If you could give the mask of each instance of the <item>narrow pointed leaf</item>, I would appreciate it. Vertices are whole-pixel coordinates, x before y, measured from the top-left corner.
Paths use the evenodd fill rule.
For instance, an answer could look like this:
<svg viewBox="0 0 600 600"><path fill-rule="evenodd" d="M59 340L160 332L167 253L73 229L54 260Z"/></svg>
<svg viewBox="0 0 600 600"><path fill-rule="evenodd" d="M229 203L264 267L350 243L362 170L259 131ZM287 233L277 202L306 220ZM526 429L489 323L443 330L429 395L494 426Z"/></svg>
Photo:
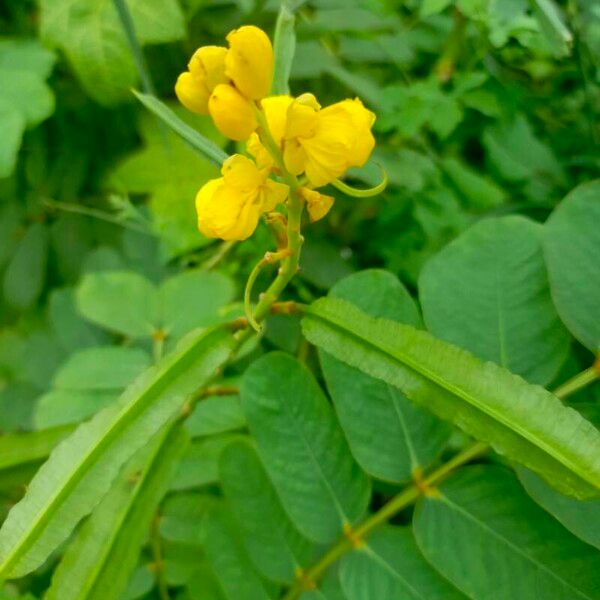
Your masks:
<svg viewBox="0 0 600 600"><path fill-rule="evenodd" d="M81 426L57 447L32 481L24 498L11 511L0 532L0 576L6 578L20 577L40 566L46 559L68 536L80 520L92 511L105 494L124 463L182 408L188 396L208 381L229 356L234 341L229 331L222 329L216 329L203 333L191 334L176 351L164 359L160 364L146 372L127 389L118 401Z"/></svg>
<svg viewBox="0 0 600 600"><path fill-rule="evenodd" d="M325 298L308 307L303 322L304 332L308 340L339 359L399 388L412 400L428 408L440 417L451 421L476 438L490 443L497 451L537 472L559 490L582 498L600 496L600 432L576 411L566 407L552 394L539 386L532 385L494 363L486 363L467 352L435 338L430 334L392 321L370 317L348 302Z"/></svg>
<svg viewBox="0 0 600 600"><path fill-rule="evenodd" d="M172 131L178 135L200 154L214 163L219 167L227 157L226 153L210 140L191 127L179 118L175 113L156 97L151 95L141 93L134 90L134 93L140 102L149 110L161 119Z"/></svg>
<svg viewBox="0 0 600 600"><path fill-rule="evenodd" d="M141 547L147 536L157 506L168 487L168 483L187 443L186 431L177 425L168 424L165 430L161 432L135 455L124 469L110 491L94 511L66 552L53 577L52 584L44 600L116 600L120 599L137 564Z"/></svg>

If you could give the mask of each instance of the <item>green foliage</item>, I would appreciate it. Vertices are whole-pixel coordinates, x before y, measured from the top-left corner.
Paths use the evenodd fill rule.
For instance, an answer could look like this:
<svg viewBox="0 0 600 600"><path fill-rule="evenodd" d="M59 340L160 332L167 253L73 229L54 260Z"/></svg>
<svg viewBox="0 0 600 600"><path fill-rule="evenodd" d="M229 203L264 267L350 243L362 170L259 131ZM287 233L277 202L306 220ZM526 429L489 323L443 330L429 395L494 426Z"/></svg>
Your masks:
<svg viewBox="0 0 600 600"><path fill-rule="evenodd" d="M0 598L23 600L304 600L489 599L597 600L600 588L600 451L599 206L600 14L595 3L552 0L285 0L277 3L248 0L5 0L0 15L0 523ZM198 233L194 201L200 185L219 176L221 161L246 147L225 141L207 117L191 114L176 102L173 85L198 45L225 44L227 32L244 24L258 24L275 42L273 93L314 93L323 106L357 95L375 114L376 149L367 165L346 174L347 183L360 189L378 184L384 167L390 184L378 198L347 198L332 186L334 209L319 223L303 222L300 267L258 336L243 327L241 294L250 271L276 245L267 224L241 244L209 240ZM264 268L254 287L257 299L277 274L277 266Z"/></svg>

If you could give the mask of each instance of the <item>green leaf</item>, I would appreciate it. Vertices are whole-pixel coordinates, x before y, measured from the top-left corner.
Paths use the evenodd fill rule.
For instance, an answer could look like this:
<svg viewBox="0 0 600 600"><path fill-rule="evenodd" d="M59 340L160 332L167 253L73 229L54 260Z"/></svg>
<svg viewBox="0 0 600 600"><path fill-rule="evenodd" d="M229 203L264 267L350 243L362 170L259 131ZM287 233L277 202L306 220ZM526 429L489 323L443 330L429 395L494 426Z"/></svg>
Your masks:
<svg viewBox="0 0 600 600"><path fill-rule="evenodd" d="M0 179L9 176L13 171L16 164L17 156L26 127L33 127L50 116L54 110L54 95L44 81L49 77L54 63L54 54L41 46L37 40L0 40L0 88L3 92L0 101L0 127L2 134L0 141Z"/></svg>
<svg viewBox="0 0 600 600"><path fill-rule="evenodd" d="M432 568L422 555L409 528L392 527L388 526L369 537L364 546L345 556L340 567L340 576L343 590L348 600L371 600L375 599L396 600L458 600L466 598Z"/></svg>
<svg viewBox="0 0 600 600"><path fill-rule="evenodd" d="M552 302L542 251L542 227L534 222L518 216L482 220L469 229L430 260L421 273L419 282L420 296L427 328L436 336L469 350L482 359L493 361L532 382L544 385L552 381L566 358L569 348L570 337L560 321Z"/></svg>
<svg viewBox="0 0 600 600"><path fill-rule="evenodd" d="M46 275L46 268L48 256L48 229L43 223L35 223L29 227L17 247L4 275L4 297L9 304L18 309L24 310L32 306L37 300L42 291Z"/></svg>
<svg viewBox="0 0 600 600"><path fill-rule="evenodd" d="M600 500L579 501L563 495L557 492L536 475L527 469L520 468L517 472L520 480L527 492L537 503L565 526L568 530L587 543L600 549ZM576 408L598 427L600 423L600 404L590 404L578 403Z"/></svg>
<svg viewBox="0 0 600 600"><path fill-rule="evenodd" d="M76 539L68 548L53 576L52 583L45 596L46 600L116 600L120 599L137 564L140 549L147 536L157 506L167 489L170 478L187 442L185 431L178 425L169 425L133 457L108 493L79 532Z"/></svg>
<svg viewBox="0 0 600 600"><path fill-rule="evenodd" d="M24 433L11 433L0 436L0 469L8 469L29 463L35 463L47 457L55 446L72 432L73 428L68 426Z"/></svg>
<svg viewBox="0 0 600 600"><path fill-rule="evenodd" d="M370 497L369 480L354 461L332 409L320 388L308 370L288 355L281 353L271 353L254 362L242 378L241 399L251 432L256 440L259 454L286 511L300 532L313 541L327 543L338 537L345 523L353 523L363 515Z"/></svg>
<svg viewBox="0 0 600 600"><path fill-rule="evenodd" d="M217 329L191 335L182 343L180 348L142 376L127 389L118 402L96 415L91 421L80 426L73 434L57 447L32 481L24 498L11 511L0 532L0 577L12 578L27 574L42 564L51 552L66 539L78 522L97 505L118 473L121 466L171 418L182 409L188 395L201 388L230 355L234 339L227 330Z"/></svg>
<svg viewBox="0 0 600 600"><path fill-rule="evenodd" d="M574 410L563 406L557 398L542 388L528 383L493 363L485 363L471 354L412 327L387 320L371 318L346 301L324 298L307 307L303 323L304 333L308 340L339 359L402 390L409 399L428 408L440 417L453 422L468 433L481 440L490 443L496 451L536 471L560 491L583 498L600 495L600 432Z"/></svg>
<svg viewBox="0 0 600 600"><path fill-rule="evenodd" d="M233 281L228 277L219 273L196 270L184 272L168 279L162 285L159 292L159 300L161 315L161 327L165 333L173 338L177 338L197 327L204 327L215 324L215 319L218 310L228 304L234 299L236 290Z"/></svg>
<svg viewBox="0 0 600 600"><path fill-rule="evenodd" d="M218 311L233 299L235 292L233 281L224 275L197 270L184 272L165 280L159 288L139 274L128 271L107 271L87 274L83 279L77 291L77 300L80 311L87 318L97 324L133 338L150 337L159 329L169 342L196 328L215 324L223 320Z"/></svg>
<svg viewBox="0 0 600 600"><path fill-rule="evenodd" d="M34 422L37 429L78 422L91 416L112 402L116 400L125 387L151 365L148 354L141 349L126 347L105 346L88 348L71 354L65 363L59 368L54 377L52 389L39 398L34 416Z"/></svg>
<svg viewBox="0 0 600 600"><path fill-rule="evenodd" d="M274 55L275 57L272 90L273 95L289 94L290 92L288 83L294 57L296 45L295 24L295 16L289 0L284 0L281 4L276 23L274 38Z"/></svg>
<svg viewBox="0 0 600 600"><path fill-rule="evenodd" d="M397 482L408 480L414 471L428 465L440 451L450 432L450 428L426 411L410 402L398 389L336 359L324 352L320 352L320 359L329 392L334 402L337 414L351 449L359 464L370 474L381 479ZM421 327L421 319L417 306L403 285L390 273L378 270L366 270L342 279L332 289L329 295L350 301L372 316L388 318Z"/></svg>
<svg viewBox="0 0 600 600"><path fill-rule="evenodd" d="M98 325L133 338L148 337L152 335L157 321L158 303L156 288L144 277L136 273L125 271L93 273L86 275L83 279L77 291L77 301L79 309L86 318Z"/></svg>
<svg viewBox="0 0 600 600"><path fill-rule="evenodd" d="M432 15L437 14L445 10L452 2L452 0L424 0L421 5L420 9L420 13L421 17L428 17Z"/></svg>
<svg viewBox="0 0 600 600"><path fill-rule="evenodd" d="M214 484L219 481L219 461L221 454L228 445L233 441L243 437L235 434L217 435L194 441L189 447L180 464L171 486L171 490L185 490Z"/></svg>
<svg viewBox="0 0 600 600"><path fill-rule="evenodd" d="M220 479L226 496L240 525L248 554L261 573L275 581L293 583L298 569L306 566L314 553L311 543L301 536L290 521L253 447L247 442L239 442L231 443L221 454L219 463Z"/></svg>
<svg viewBox="0 0 600 600"><path fill-rule="evenodd" d="M570 54L573 43L573 36L570 30L566 27L563 17L559 8L553 0L529 0L543 32L552 49L554 55L558 57L563 57Z"/></svg>
<svg viewBox="0 0 600 600"><path fill-rule="evenodd" d="M218 508L211 511L206 520L206 534L205 547L206 553L227 600L269 600L269 596L260 578L253 568L239 540L230 516L224 509Z"/></svg>
<svg viewBox="0 0 600 600"><path fill-rule="evenodd" d="M597 225L600 220L600 179L578 187L568 194L555 210L544 227L544 251L549 273L552 295L558 311L563 321L572 333L579 341L593 352L600 352L600 320L597 315L600 304L600 269L598 269L598 258L600 254L600 229Z"/></svg>
<svg viewBox="0 0 600 600"><path fill-rule="evenodd" d="M68 390L119 390L125 387L146 369L150 366L150 359L146 352L138 348L110 346L88 348L71 354L68 360L57 372L53 381L53 387Z"/></svg>
<svg viewBox="0 0 600 600"><path fill-rule="evenodd" d="M228 156L222 149L213 142L191 127L181 119L165 104L155 97L150 95L134 91L137 98L145 107L158 117L176 134L180 137L204 158L207 158L219 168Z"/></svg>
<svg viewBox="0 0 600 600"><path fill-rule="evenodd" d="M64 51L88 94L100 103L109 105L127 97L129 90L137 82L137 73L127 40L116 10L112 2L101 0L42 0L40 4L41 34L43 39ZM128 4L140 44L161 43L181 39L185 33L183 15L176 0L129 0Z"/></svg>
<svg viewBox="0 0 600 600"><path fill-rule="evenodd" d="M205 538L204 525L204 520L209 510L221 501L216 496L194 492L171 494L165 501L161 509L160 532L163 539L172 542L176 542L199 546Z"/></svg>
<svg viewBox="0 0 600 600"><path fill-rule="evenodd" d="M239 396L218 396L208 397L198 404L186 422L186 427L192 437L207 436L242 429L246 427L246 419L241 406Z"/></svg>
<svg viewBox="0 0 600 600"><path fill-rule="evenodd" d="M441 486L439 497L431 496L421 501L416 510L414 525L417 542L428 561L443 575L474 600L489 600L493 598L542 598L546 600L595 600L600 586L600 554L573 536L528 498L513 475L501 467L467 467Z"/></svg>

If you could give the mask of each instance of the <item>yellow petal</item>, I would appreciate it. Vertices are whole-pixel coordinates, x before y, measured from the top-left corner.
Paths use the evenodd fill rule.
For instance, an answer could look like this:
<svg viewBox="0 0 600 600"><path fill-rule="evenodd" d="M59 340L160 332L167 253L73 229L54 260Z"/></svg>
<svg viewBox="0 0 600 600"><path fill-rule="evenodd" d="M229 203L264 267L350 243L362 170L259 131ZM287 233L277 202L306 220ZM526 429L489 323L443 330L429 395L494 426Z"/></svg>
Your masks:
<svg viewBox="0 0 600 600"><path fill-rule="evenodd" d="M199 191L196 198L196 206L198 218L198 228L203 235L212 238L219 238L225 240L243 240L249 237L255 230L261 213L261 208L257 194L245 194L234 188L225 184L224 180L222 178L208 181Z"/></svg>
<svg viewBox="0 0 600 600"><path fill-rule="evenodd" d="M266 179L266 173L259 170L254 162L245 156L236 153L224 161L221 171L225 182L228 186L236 188L241 192L250 193L256 192L264 183Z"/></svg>
<svg viewBox="0 0 600 600"><path fill-rule="evenodd" d="M318 123L318 115L317 111L312 105L304 104L296 100L289 107L287 113L287 120L285 132L285 139L291 139L299 137L305 138L313 136L316 131Z"/></svg>
<svg viewBox="0 0 600 600"><path fill-rule="evenodd" d="M359 98L352 100L346 100L340 103L349 114L352 121L355 134L354 144L348 157L349 166L363 166L367 161L375 145L375 140L372 134L371 129L375 120L375 114L364 107Z"/></svg>
<svg viewBox="0 0 600 600"><path fill-rule="evenodd" d="M261 189L261 208L262 212L268 212L274 210L278 204L282 204L287 199L289 192L289 188L287 185L268 179Z"/></svg>
<svg viewBox="0 0 600 600"><path fill-rule="evenodd" d="M261 106L264 112L271 133L276 144L280 146L285 131L287 110L293 99L292 97L283 95L264 98L261 102ZM247 145L247 150L255 159L259 167L272 167L274 163L273 159L270 154L262 144L257 134L252 134L249 139Z"/></svg>
<svg viewBox="0 0 600 600"><path fill-rule="evenodd" d="M298 175L305 171L307 160L307 155L301 143L296 139L290 139L285 142L284 149L284 162L287 170L294 175Z"/></svg>
<svg viewBox="0 0 600 600"><path fill-rule="evenodd" d="M208 114L208 106L209 94L202 82L197 79L189 72L184 72L179 75L175 87L175 92L180 102L190 111L200 114Z"/></svg>
<svg viewBox="0 0 600 600"><path fill-rule="evenodd" d="M273 49L270 41L265 32L254 26L244 26L229 33L227 37L229 44L229 50L225 58L226 74L233 82L238 90L248 98L256 100L267 96L271 87L273 68Z"/></svg>
<svg viewBox="0 0 600 600"><path fill-rule="evenodd" d="M217 128L226 136L234 140L239 141L246 140L256 128L257 124L253 107L250 101L243 96L233 86L225 84L221 84L216 86L208 102L209 111Z"/></svg>
<svg viewBox="0 0 600 600"><path fill-rule="evenodd" d="M301 188L300 193L307 203L307 209L311 222L317 221L323 218L330 210L334 202L334 198L320 193L314 190L311 190L307 188Z"/></svg>
<svg viewBox="0 0 600 600"><path fill-rule="evenodd" d="M198 48L192 57L188 65L189 71L196 77L204 81L209 95L217 85L228 82L225 72L225 58L227 51L226 47L214 46L206 46Z"/></svg>

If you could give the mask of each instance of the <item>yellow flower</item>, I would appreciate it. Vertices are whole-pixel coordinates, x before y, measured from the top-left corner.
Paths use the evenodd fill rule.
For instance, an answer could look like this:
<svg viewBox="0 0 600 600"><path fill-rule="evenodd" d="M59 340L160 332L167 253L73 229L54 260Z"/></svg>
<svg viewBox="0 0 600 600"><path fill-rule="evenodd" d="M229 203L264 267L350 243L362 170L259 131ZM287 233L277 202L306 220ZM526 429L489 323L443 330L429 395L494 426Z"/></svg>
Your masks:
<svg viewBox="0 0 600 600"><path fill-rule="evenodd" d="M250 99L257 100L267 96L271 87L274 60L271 42L265 32L254 26L243 26L238 29L232 31L226 36L230 46L225 59L226 75L232 80L236 88L245 96Z"/></svg>
<svg viewBox="0 0 600 600"><path fill-rule="evenodd" d="M261 102L261 106L264 112L269 129L274 140L278 146L281 146L286 126L287 112L288 108L293 101L292 96L283 95L265 98ZM275 163L271 155L261 143L257 134L253 133L250 137L247 143L247 150L253 156L260 167L271 167Z"/></svg>
<svg viewBox="0 0 600 600"><path fill-rule="evenodd" d="M242 155L233 155L222 164L222 177L208 181L199 191L196 197L196 207L198 219L198 227L201 233L208 237L229 240L244 240L254 232L261 214L274 210L277 205L285 201L289 191L287 186L268 179L268 170L258 168L252 160Z"/></svg>
<svg viewBox="0 0 600 600"><path fill-rule="evenodd" d="M284 159L287 170L296 175L305 172L308 179L314 187L320 187L339 177L350 167L364 165L371 153L375 144L371 129L376 116L365 108L359 99L342 101L322 109L312 94L304 94L298 98L288 107L286 127L284 138Z"/></svg>
<svg viewBox="0 0 600 600"><path fill-rule="evenodd" d="M211 95L208 102L208 108L210 113L217 128L226 136L237 141L246 140L257 127L257 122L252 103L246 98L234 87L228 84L221 84L216 86Z"/></svg>
<svg viewBox="0 0 600 600"><path fill-rule="evenodd" d="M188 70L179 76L175 86L175 91L178 98L184 106L193 112L201 114L208 114L208 104L209 98L216 86L228 82L225 73L225 56L227 52L227 48L216 46L206 46L200 48L194 53L188 65Z"/></svg>
<svg viewBox="0 0 600 600"><path fill-rule="evenodd" d="M328 214L334 202L334 198L330 196L322 194L320 192L306 188L300 188L299 191L300 196L306 201L307 209L311 223L312 222L318 221Z"/></svg>

